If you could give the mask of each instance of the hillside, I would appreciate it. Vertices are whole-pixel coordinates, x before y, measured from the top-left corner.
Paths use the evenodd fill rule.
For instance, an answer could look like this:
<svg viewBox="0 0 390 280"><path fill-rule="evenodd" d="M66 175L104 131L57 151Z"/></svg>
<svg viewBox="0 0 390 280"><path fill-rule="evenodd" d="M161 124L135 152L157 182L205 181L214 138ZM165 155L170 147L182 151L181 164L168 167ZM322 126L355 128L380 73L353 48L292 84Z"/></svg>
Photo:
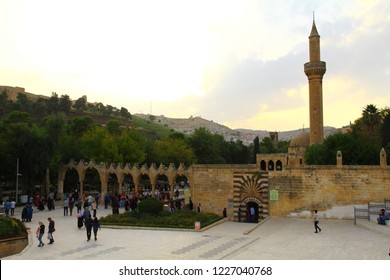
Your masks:
<svg viewBox="0 0 390 280"><path fill-rule="evenodd" d="M260 140L269 136L270 131L262 130L240 129L231 129L223 125L198 117L191 117L187 119L169 118L162 115L160 116L152 116L148 114L135 114L136 117L151 121L157 124L160 124L185 134L190 134L194 132L196 128L205 127L212 133L217 133L223 136L225 140L231 141L241 140L246 146L252 143L256 136L258 136ZM297 129L297 130L278 132L278 140L290 141L295 136L302 133L302 129ZM324 130L325 136L335 133L337 129L333 127L325 127ZM303 131L309 132L308 127Z"/></svg>

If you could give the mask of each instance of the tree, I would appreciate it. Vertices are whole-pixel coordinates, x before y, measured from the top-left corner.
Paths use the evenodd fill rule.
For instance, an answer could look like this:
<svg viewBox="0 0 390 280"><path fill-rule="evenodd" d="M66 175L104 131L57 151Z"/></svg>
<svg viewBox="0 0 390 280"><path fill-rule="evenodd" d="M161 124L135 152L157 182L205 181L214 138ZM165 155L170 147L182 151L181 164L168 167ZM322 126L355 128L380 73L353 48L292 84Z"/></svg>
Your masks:
<svg viewBox="0 0 390 280"><path fill-rule="evenodd" d="M275 153L275 149L271 140L270 137L264 137L260 144L260 153Z"/></svg>
<svg viewBox="0 0 390 280"><path fill-rule="evenodd" d="M87 106L86 98L85 97L81 97L79 98L75 101L73 106L77 111L81 112L85 110L86 110Z"/></svg>
<svg viewBox="0 0 390 280"><path fill-rule="evenodd" d="M196 157L192 148L192 147L187 144L185 140L176 138L167 137L166 139L162 140L157 140L153 147L153 157L156 163L162 163L166 165L173 163L177 166L181 163L188 165L192 164L196 162Z"/></svg>
<svg viewBox="0 0 390 280"><path fill-rule="evenodd" d="M75 117L71 122L69 127L70 133L70 134L75 136L80 137L94 127L94 123L92 118L89 116L83 116L79 117Z"/></svg>
<svg viewBox="0 0 390 280"><path fill-rule="evenodd" d="M218 137L216 137L208 130L204 127L199 127L201 128L197 128L189 139L189 143L194 151L197 158L197 162L200 164L214 164L225 163L225 160L221 157L219 148L218 144Z"/></svg>
<svg viewBox="0 0 390 280"><path fill-rule="evenodd" d="M122 158L122 163L139 163L143 162L146 158L146 142L144 138L139 134L139 132L134 129L128 129L123 131L121 135L116 139L116 141L118 148L118 152Z"/></svg>
<svg viewBox="0 0 390 280"><path fill-rule="evenodd" d="M259 138L260 137L256 136L253 142L253 156L252 163L256 163L257 158L257 154L261 153L260 152L260 143Z"/></svg>
<svg viewBox="0 0 390 280"><path fill-rule="evenodd" d="M49 114L51 113L55 113L59 111L59 100L58 96L56 92L52 92L52 96L48 100L47 109Z"/></svg>
<svg viewBox="0 0 390 280"><path fill-rule="evenodd" d="M120 135L122 131L121 125L119 121L117 120L110 120L107 124L106 126L109 133L113 135Z"/></svg>
<svg viewBox="0 0 390 280"><path fill-rule="evenodd" d="M108 163L115 162L122 162L122 158L119 153L118 148L116 144L114 136L110 135L106 129L100 126L96 126L84 133L81 139L81 145L82 153L85 159L94 160L97 162L104 162Z"/></svg>
<svg viewBox="0 0 390 280"><path fill-rule="evenodd" d="M59 102L58 107L59 105L59 111L66 113L69 113L71 109L72 105L72 101L71 101L69 96L67 95L62 95L60 99L59 98Z"/></svg>
<svg viewBox="0 0 390 280"><path fill-rule="evenodd" d="M121 106L120 112L120 116L126 119L131 119L131 117L132 117L130 113L126 108L122 107Z"/></svg>

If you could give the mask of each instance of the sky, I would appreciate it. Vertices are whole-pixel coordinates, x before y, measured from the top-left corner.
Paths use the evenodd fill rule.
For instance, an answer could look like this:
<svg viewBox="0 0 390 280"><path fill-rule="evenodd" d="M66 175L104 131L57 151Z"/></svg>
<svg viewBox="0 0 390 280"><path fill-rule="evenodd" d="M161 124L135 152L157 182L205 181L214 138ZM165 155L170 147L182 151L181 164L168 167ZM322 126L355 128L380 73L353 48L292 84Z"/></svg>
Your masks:
<svg viewBox="0 0 390 280"><path fill-rule="evenodd" d="M24 87L27 92L49 96L55 91L59 96L66 95L75 100L86 94L89 102L101 102L118 108L125 107L131 114L142 113L177 118L201 117L227 126L233 129L241 128L258 130L283 131L309 127L308 84L302 65L309 61L308 38L312 26L314 10L317 29L321 37L321 60L327 62L327 70L323 80L324 125L340 128L359 118L365 105L374 104L379 109L390 105L390 0L331 0L325 1L295 0L243 0L239 1L221 0L141 0L135 1L63 0L0 0L0 85Z"/></svg>

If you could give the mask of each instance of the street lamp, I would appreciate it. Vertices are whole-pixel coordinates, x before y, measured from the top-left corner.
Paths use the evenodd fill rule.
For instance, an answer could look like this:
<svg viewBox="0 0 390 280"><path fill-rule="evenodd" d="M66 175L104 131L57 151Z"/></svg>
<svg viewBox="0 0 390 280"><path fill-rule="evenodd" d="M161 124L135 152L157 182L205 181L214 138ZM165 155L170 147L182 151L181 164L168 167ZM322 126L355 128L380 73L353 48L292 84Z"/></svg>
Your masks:
<svg viewBox="0 0 390 280"><path fill-rule="evenodd" d="M19 176L21 176L23 175L19 173L19 158L17 158L16 176L16 191L15 200L16 204L18 201L18 190L19 180Z"/></svg>

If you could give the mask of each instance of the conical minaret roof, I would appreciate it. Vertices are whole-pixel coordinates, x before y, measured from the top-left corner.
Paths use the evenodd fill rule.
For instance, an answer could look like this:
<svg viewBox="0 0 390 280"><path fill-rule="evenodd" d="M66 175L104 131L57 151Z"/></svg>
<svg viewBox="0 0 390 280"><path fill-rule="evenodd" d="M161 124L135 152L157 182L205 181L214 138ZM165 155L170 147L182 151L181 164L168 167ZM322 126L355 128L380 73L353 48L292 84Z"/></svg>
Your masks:
<svg viewBox="0 0 390 280"><path fill-rule="evenodd" d="M315 36L319 36L319 33L318 33L314 19L313 20L312 29L310 35L310 37Z"/></svg>

